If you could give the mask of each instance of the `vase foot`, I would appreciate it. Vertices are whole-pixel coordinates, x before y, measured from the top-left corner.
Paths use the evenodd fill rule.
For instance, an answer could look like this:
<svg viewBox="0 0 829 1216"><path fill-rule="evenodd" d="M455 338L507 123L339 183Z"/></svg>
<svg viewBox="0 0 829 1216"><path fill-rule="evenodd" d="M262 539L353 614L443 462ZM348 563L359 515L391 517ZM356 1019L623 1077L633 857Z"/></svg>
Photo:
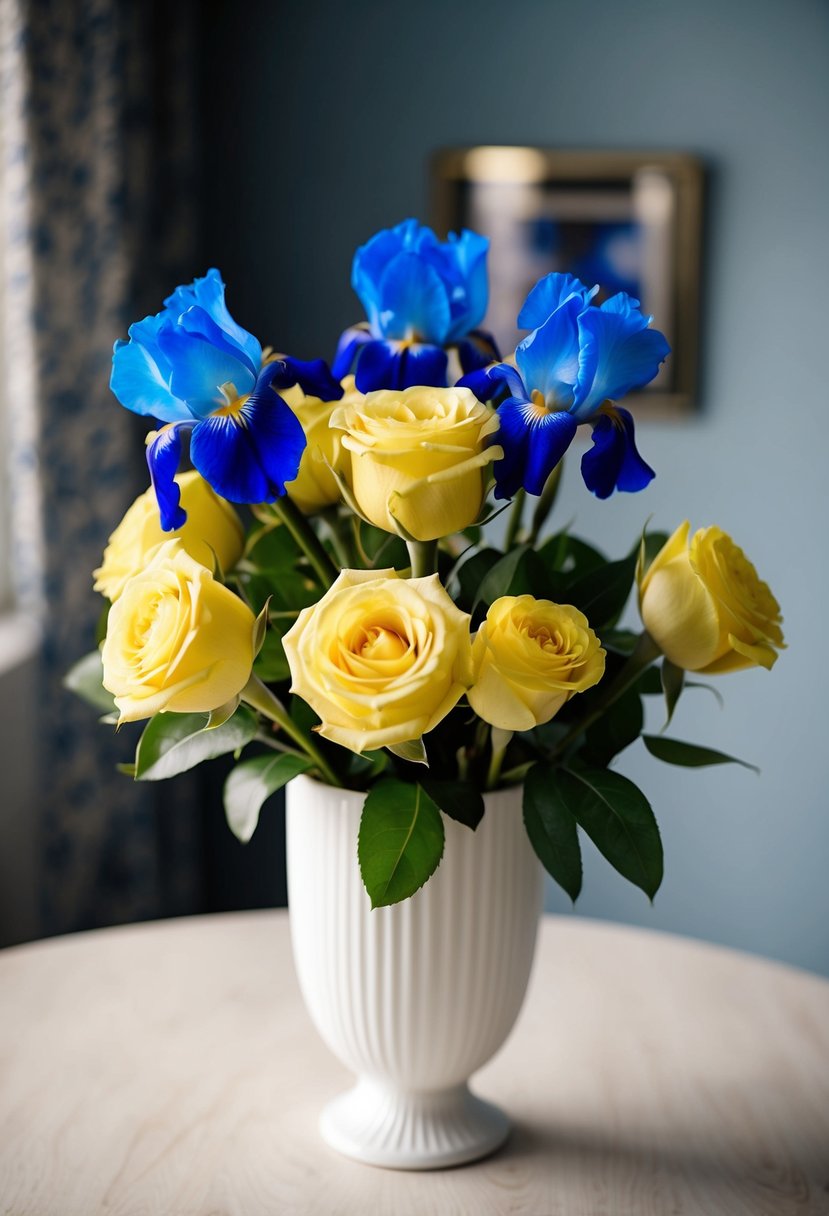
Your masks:
<svg viewBox="0 0 829 1216"><path fill-rule="evenodd" d="M320 1119L320 1130L324 1140L340 1153L364 1163L395 1169L423 1170L445 1168L473 1161L492 1153L505 1141L509 1131L509 1119L499 1108L474 1096L465 1084L446 1090L416 1093L400 1090L376 1080L362 1078L354 1088L336 1098L325 1107Z"/></svg>

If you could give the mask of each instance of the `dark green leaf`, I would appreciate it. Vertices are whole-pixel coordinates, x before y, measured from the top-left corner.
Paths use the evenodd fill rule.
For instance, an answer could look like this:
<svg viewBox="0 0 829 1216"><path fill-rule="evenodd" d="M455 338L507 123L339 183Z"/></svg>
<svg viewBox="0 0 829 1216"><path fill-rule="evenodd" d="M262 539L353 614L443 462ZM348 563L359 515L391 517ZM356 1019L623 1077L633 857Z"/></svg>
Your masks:
<svg viewBox="0 0 829 1216"><path fill-rule="evenodd" d="M474 830L480 822L484 814L484 802L481 792L468 782L435 780L422 778L420 783L438 807L451 818Z"/></svg>
<svg viewBox="0 0 829 1216"><path fill-rule="evenodd" d="M367 783L384 771L388 767L389 761L387 753L381 750L366 751L361 754L349 753L348 770L350 776L363 780Z"/></svg>
<svg viewBox="0 0 829 1216"><path fill-rule="evenodd" d="M658 827L650 805L641 790L626 778L611 770L580 768L558 771L557 778L562 796L578 823L609 862L620 874L639 887L652 899L661 884L663 872L663 853Z"/></svg>
<svg viewBox="0 0 829 1216"><path fill-rule="evenodd" d="M255 660L253 668L255 674L265 683L277 683L289 679L290 671L284 651L280 634L278 629L272 626L265 635L262 647Z"/></svg>
<svg viewBox="0 0 829 1216"><path fill-rule="evenodd" d="M525 579L521 578L521 566L527 552L527 546L518 546L502 557L494 564L479 584L473 607L480 603L488 606L501 597L507 595L519 595L529 592L530 588Z"/></svg>
<svg viewBox="0 0 829 1216"><path fill-rule="evenodd" d="M363 808L358 839L358 858L363 881L371 900L372 908L394 904L414 894L434 872L442 857L444 845L444 829L439 809L421 786L393 779L382 779L368 794Z"/></svg>
<svg viewBox="0 0 829 1216"><path fill-rule="evenodd" d="M661 682L665 700L667 717L664 728L668 726L671 720L677 703L682 691L685 677L685 671L671 662L666 656L661 664Z"/></svg>
<svg viewBox="0 0 829 1216"><path fill-rule="evenodd" d="M549 570L569 576L574 579L605 566L608 561L601 552L580 539L564 531L552 537L541 546L538 555Z"/></svg>
<svg viewBox="0 0 829 1216"><path fill-rule="evenodd" d="M286 571L294 566L299 556L298 547L287 527L279 525L262 532L251 548L245 560L245 566L264 572Z"/></svg>
<svg viewBox="0 0 829 1216"><path fill-rule="evenodd" d="M456 575L460 589L459 601L465 610L469 611L476 600L480 586L487 574L501 559L501 554L493 549L484 549L473 554L458 564Z"/></svg>
<svg viewBox="0 0 829 1216"><path fill-rule="evenodd" d="M136 779L149 781L165 779L190 769L206 760L241 749L254 738L258 728L257 716L248 708L241 705L224 724L214 729L207 729L207 714L191 714L160 713L150 720L139 741L136 753Z"/></svg>
<svg viewBox="0 0 829 1216"><path fill-rule="evenodd" d="M400 537L375 527L355 517L359 547L365 556L366 564L374 569L387 568L404 569L411 563L405 543Z"/></svg>
<svg viewBox="0 0 829 1216"><path fill-rule="evenodd" d="M607 766L614 757L639 737L644 723L642 705L639 693L632 687L612 703L599 720L589 727L586 733L586 742L582 754L588 764L602 767Z"/></svg>
<svg viewBox="0 0 829 1216"><path fill-rule="evenodd" d="M729 763L736 763L757 773L761 772L758 767L716 750L660 736L642 735L643 742L651 755L665 762L685 767L701 767Z"/></svg>
<svg viewBox="0 0 829 1216"><path fill-rule="evenodd" d="M633 654L639 639L640 635L633 631L627 630L605 629L601 633L601 642L606 649L627 657Z"/></svg>
<svg viewBox="0 0 829 1216"><path fill-rule="evenodd" d="M66 674L63 681L64 686L96 709L111 712L115 709L114 696L103 687L103 670L100 650L96 650L81 658Z"/></svg>
<svg viewBox="0 0 829 1216"><path fill-rule="evenodd" d="M568 589L569 601L585 614L591 626L595 629L614 624L623 610L629 597L636 567L636 555L632 554L622 560L608 563L581 576L571 583Z"/></svg>
<svg viewBox="0 0 829 1216"><path fill-rule="evenodd" d="M250 840L257 826L261 808L268 797L311 766L310 760L300 756L269 753L240 762L229 774L224 787L224 806L228 824L236 837L244 843Z"/></svg>
<svg viewBox="0 0 829 1216"><path fill-rule="evenodd" d="M525 780L523 800L523 816L527 833L534 850L547 871L575 903L582 887L582 863L576 820L567 802L567 786L559 781L560 772L547 765L538 764L529 771Z"/></svg>
<svg viewBox="0 0 829 1216"><path fill-rule="evenodd" d="M663 696L663 689L660 669L656 666L652 666L647 668L640 678L637 686L641 695L652 695Z"/></svg>

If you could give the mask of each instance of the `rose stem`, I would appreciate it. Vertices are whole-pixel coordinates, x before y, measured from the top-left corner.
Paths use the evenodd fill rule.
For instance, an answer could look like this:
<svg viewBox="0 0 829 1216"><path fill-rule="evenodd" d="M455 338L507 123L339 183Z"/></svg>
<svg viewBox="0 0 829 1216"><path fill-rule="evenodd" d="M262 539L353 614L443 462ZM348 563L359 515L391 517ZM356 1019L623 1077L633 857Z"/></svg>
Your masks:
<svg viewBox="0 0 829 1216"><path fill-rule="evenodd" d="M339 572L306 517L289 497L284 496L275 500L271 505L274 512L285 525L298 545L303 551L326 589L334 582Z"/></svg>
<svg viewBox="0 0 829 1216"><path fill-rule="evenodd" d="M435 573L437 568L437 540L425 541L410 540L406 542L411 564L411 577L416 578L428 576Z"/></svg>
<svg viewBox="0 0 829 1216"><path fill-rule="evenodd" d="M328 784L341 787L342 783L313 741L293 721L285 708L268 687L255 675L251 675L249 682L240 694L246 703L283 729L287 735L297 743L314 763Z"/></svg>
<svg viewBox="0 0 829 1216"><path fill-rule="evenodd" d="M484 789L489 790L494 789L498 782L504 755L514 732L492 727L490 733L492 752Z"/></svg>
<svg viewBox="0 0 829 1216"><path fill-rule="evenodd" d="M513 499L512 508L509 515L504 545L504 552L508 553L514 546L518 538L521 528L526 495L524 489L520 488Z"/></svg>
<svg viewBox="0 0 829 1216"><path fill-rule="evenodd" d="M577 720L557 744L550 754L552 760L562 754L573 740L603 715L609 707L635 683L641 675L662 652L655 642L647 632L643 631L638 640L635 649L615 678L608 686L598 705L582 719Z"/></svg>

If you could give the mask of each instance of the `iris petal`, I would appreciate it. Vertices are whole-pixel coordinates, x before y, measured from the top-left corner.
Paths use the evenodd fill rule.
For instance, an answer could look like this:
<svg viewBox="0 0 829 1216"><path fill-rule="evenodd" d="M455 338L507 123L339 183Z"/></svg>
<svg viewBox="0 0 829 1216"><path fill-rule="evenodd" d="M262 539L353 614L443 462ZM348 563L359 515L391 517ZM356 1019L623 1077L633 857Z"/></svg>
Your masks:
<svg viewBox="0 0 829 1216"><path fill-rule="evenodd" d="M237 394L241 396L251 392L255 383L255 377L246 362L241 362L241 356L234 356L226 349L213 346L205 337L177 328L160 332L159 340L162 350L172 366L170 386L173 395L186 401L193 415L199 417L210 413L226 404L226 399L220 387L229 382L233 384Z"/></svg>
<svg viewBox="0 0 829 1216"><path fill-rule="evenodd" d="M159 508L162 530L173 531L182 527L186 520L186 514L180 505L180 489L174 478L179 466L181 454L181 444L180 429L193 423L176 423L164 427L158 431L147 447L146 454L151 480Z"/></svg>
<svg viewBox="0 0 829 1216"><path fill-rule="evenodd" d="M284 483L296 478L306 441L303 429L295 415L273 389L265 388L251 395L236 415L215 415L199 422L193 430L190 453L194 466L222 497L238 504L272 501L284 494Z"/></svg>
<svg viewBox="0 0 829 1216"><path fill-rule="evenodd" d="M539 390L549 404L555 403L560 408L569 408L573 400L573 390L579 370L579 316L584 304L579 296L573 296L560 307L538 328L520 343L515 353L515 360L528 391Z"/></svg>
<svg viewBox="0 0 829 1216"><path fill-rule="evenodd" d="M286 356L271 361L260 371L255 390L257 394L269 386L276 390L299 385L305 394L327 401L339 400L344 393L339 380L334 378L326 362L321 359L303 361Z"/></svg>
<svg viewBox="0 0 829 1216"><path fill-rule="evenodd" d="M380 282L379 303L379 325L382 338L401 339L416 337L439 344L445 341L451 325L451 314L447 288L435 269L412 252L404 251L393 258L385 269Z"/></svg>
<svg viewBox="0 0 829 1216"><path fill-rule="evenodd" d="M250 365L255 369L261 364L262 349L258 339L236 323L228 311L225 301L225 285L219 270L211 268L204 277L195 279L192 284L178 287L164 302L165 308L176 320L193 305L197 305L207 313L215 323L245 354Z"/></svg>
<svg viewBox="0 0 829 1216"><path fill-rule="evenodd" d="M526 388L518 371L509 364L500 363L491 367L471 372L460 379L457 383L457 387L468 387L483 403L491 400L505 389L512 396L523 402L528 400Z"/></svg>
<svg viewBox="0 0 829 1216"><path fill-rule="evenodd" d="M500 425L496 440L504 451L504 459L496 462L493 467L496 483L495 497L499 499L513 497L522 487L532 494L540 494L549 475L564 455L576 432L577 423L567 412L552 412L539 416L532 404L525 399L512 396L498 408Z"/></svg>
<svg viewBox="0 0 829 1216"><path fill-rule="evenodd" d="M261 364L261 354L256 362L251 361L244 349L235 342L210 316L204 309L197 305L193 305L180 316L177 323L180 330L202 337L213 346L244 364L255 377Z"/></svg>
<svg viewBox="0 0 829 1216"><path fill-rule="evenodd" d="M435 240L431 248L427 248L425 255L433 264L449 288L451 324L444 340L448 342L456 341L478 326L485 316L488 304L487 256L489 247L489 239L469 230L464 230L459 234L449 233L447 242L443 245Z"/></svg>
<svg viewBox="0 0 829 1216"><path fill-rule="evenodd" d="M402 378L401 389L419 385L428 385L440 387L446 386L448 357L446 353L441 347L427 344L413 344L404 349L401 360L402 366Z"/></svg>
<svg viewBox="0 0 829 1216"><path fill-rule="evenodd" d="M582 456L581 468L583 478L588 489L601 499L606 499L616 490L627 492L636 492L646 487L656 474L639 454L635 444L634 423L629 411L616 407L600 414L593 427L593 447Z"/></svg>
<svg viewBox="0 0 829 1216"><path fill-rule="evenodd" d="M135 340L115 342L110 386L118 401L125 407L138 414L149 415L165 422L179 421L192 417L185 402L172 395L164 373L148 347ZM166 361L159 355L165 368Z"/></svg>
<svg viewBox="0 0 829 1216"><path fill-rule="evenodd" d="M648 383L656 376L660 365L671 351L663 334L658 330L647 328L650 318L643 316L637 306L638 302L620 292L600 308L588 308L578 317L581 357L575 395L576 415L583 421L606 400L615 400Z"/></svg>
<svg viewBox="0 0 829 1216"><path fill-rule="evenodd" d="M343 332L339 339L332 369L333 375L338 381L353 371L355 362L362 347L373 340L368 328L362 325L351 326Z"/></svg>
<svg viewBox="0 0 829 1216"><path fill-rule="evenodd" d="M446 386L447 380L447 354L441 347L427 344L404 344L391 340L374 340L362 347L356 368L355 383L357 389L365 393L381 389L399 390L416 385Z"/></svg>
<svg viewBox="0 0 829 1216"><path fill-rule="evenodd" d="M584 308L598 291L598 286L589 289L576 277L568 273L554 273L545 276L531 289L517 318L518 327L524 329L537 329L564 303L572 296L579 298Z"/></svg>
<svg viewBox="0 0 829 1216"><path fill-rule="evenodd" d="M458 356L462 370L465 374L473 372L485 367L489 364L500 360L500 354L494 337L486 331L475 329L457 343Z"/></svg>

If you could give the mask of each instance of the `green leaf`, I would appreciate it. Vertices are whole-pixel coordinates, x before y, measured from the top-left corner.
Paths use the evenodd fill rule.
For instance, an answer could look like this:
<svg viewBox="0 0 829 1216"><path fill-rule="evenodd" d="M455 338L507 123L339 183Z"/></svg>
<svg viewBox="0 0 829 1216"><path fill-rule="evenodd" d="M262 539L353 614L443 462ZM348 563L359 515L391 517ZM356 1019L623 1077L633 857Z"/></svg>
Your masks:
<svg viewBox="0 0 829 1216"><path fill-rule="evenodd" d="M507 595L520 595L530 590L521 578L520 567L528 550L526 544L515 548L495 562L478 586L477 593L472 610L479 604L489 605L501 597Z"/></svg>
<svg viewBox="0 0 829 1216"><path fill-rule="evenodd" d="M754 765L713 749L659 736L643 734L642 739L648 751L656 758L668 763L685 767L701 767L729 763L734 763L760 774L760 769Z"/></svg>
<svg viewBox="0 0 829 1216"><path fill-rule="evenodd" d="M259 655L264 642L268 625L268 612L270 601L270 596L256 618L254 623L253 640L253 652L254 658Z"/></svg>
<svg viewBox="0 0 829 1216"><path fill-rule="evenodd" d="M638 738L644 725L643 711L640 696L635 688L630 688L610 705L601 718L587 729L585 747L581 753L588 764L603 767L608 765L613 758Z"/></svg>
<svg viewBox="0 0 829 1216"><path fill-rule="evenodd" d="M288 754L274 755L270 753L240 762L229 774L224 787L224 807L228 824L236 838L247 844L257 827L260 811L267 798L312 765L308 758Z"/></svg>
<svg viewBox="0 0 829 1216"><path fill-rule="evenodd" d="M264 638L261 649L255 659L253 669L255 674L265 683L279 683L289 678L290 671L279 630L271 626Z"/></svg>
<svg viewBox="0 0 829 1216"><path fill-rule="evenodd" d="M457 579L460 590L458 598L460 604L466 611L471 610L472 606L476 599L479 588L485 577L501 558L500 552L493 549L483 549L458 562L454 574Z"/></svg>
<svg viewBox="0 0 829 1216"><path fill-rule="evenodd" d="M349 753L348 766L348 772L350 776L369 782L375 777L380 775L388 766L389 760L387 753L381 750L366 751L361 754Z"/></svg>
<svg viewBox="0 0 829 1216"><path fill-rule="evenodd" d="M257 733L258 721L255 712L241 705L224 724L213 729L207 729L207 717L203 714L160 713L150 720L139 741L136 752L136 780L151 781L165 779L186 771L206 760L239 750L252 740Z"/></svg>
<svg viewBox="0 0 829 1216"><path fill-rule="evenodd" d="M115 708L114 696L103 687L103 668L100 650L95 650L85 656L72 666L65 676L63 682L64 686L99 711L112 712Z"/></svg>
<svg viewBox="0 0 829 1216"><path fill-rule="evenodd" d="M662 684L660 669L656 666L651 666L644 671L637 684L638 690L641 695L649 695L663 696L664 692Z"/></svg>
<svg viewBox="0 0 829 1216"><path fill-rule="evenodd" d="M393 779L383 779L369 792L363 808L358 839L358 856L361 874L373 908L394 904L414 894L435 871L443 855L444 843L444 827L439 809L421 786Z"/></svg>
<svg viewBox="0 0 829 1216"><path fill-rule="evenodd" d="M299 549L288 528L281 524L261 530L244 560L244 568L253 571L269 572L286 571L293 567L300 555Z"/></svg>
<svg viewBox="0 0 829 1216"><path fill-rule="evenodd" d="M630 594L636 566L636 554L634 553L619 561L611 562L588 572L571 583L568 589L569 601L585 614L591 626L595 629L614 624L623 611Z"/></svg>
<svg viewBox="0 0 829 1216"><path fill-rule="evenodd" d="M633 631L628 630L606 629L601 632L601 643L608 650L625 657L632 655L639 640L640 635Z"/></svg>
<svg viewBox="0 0 829 1216"><path fill-rule="evenodd" d="M559 782L559 772L548 765L538 764L529 771L524 784L523 805L524 825L533 848L547 871L575 903L581 890L582 882L582 862L576 820L567 802L567 787Z"/></svg>
<svg viewBox="0 0 829 1216"><path fill-rule="evenodd" d="M619 873L640 888L652 899L661 884L663 873L663 853L658 827L650 805L641 790L628 779L613 771L580 767L557 771L556 780L562 796L578 823L609 862Z"/></svg>
<svg viewBox="0 0 829 1216"><path fill-rule="evenodd" d="M607 562L606 557L599 551L585 542L567 532L561 532L552 537L542 545L537 554L549 571L570 576L574 579L605 566Z"/></svg>
<svg viewBox="0 0 829 1216"><path fill-rule="evenodd" d="M420 784L439 808L451 818L475 831L483 816L485 808L482 793L468 782L426 779L421 779Z"/></svg>
<svg viewBox="0 0 829 1216"><path fill-rule="evenodd" d="M393 745L386 745L388 751L406 762L428 766L428 760L425 747L422 738Z"/></svg>
<svg viewBox="0 0 829 1216"><path fill-rule="evenodd" d="M667 715L663 730L670 724L675 708L683 688L685 677L685 671L671 662L666 656L662 662L660 675L662 688L664 693Z"/></svg>
<svg viewBox="0 0 829 1216"><path fill-rule="evenodd" d="M365 559L365 564L373 568L388 568L403 569L407 567L410 561L405 543L396 535L377 528L354 516L358 545Z"/></svg>

